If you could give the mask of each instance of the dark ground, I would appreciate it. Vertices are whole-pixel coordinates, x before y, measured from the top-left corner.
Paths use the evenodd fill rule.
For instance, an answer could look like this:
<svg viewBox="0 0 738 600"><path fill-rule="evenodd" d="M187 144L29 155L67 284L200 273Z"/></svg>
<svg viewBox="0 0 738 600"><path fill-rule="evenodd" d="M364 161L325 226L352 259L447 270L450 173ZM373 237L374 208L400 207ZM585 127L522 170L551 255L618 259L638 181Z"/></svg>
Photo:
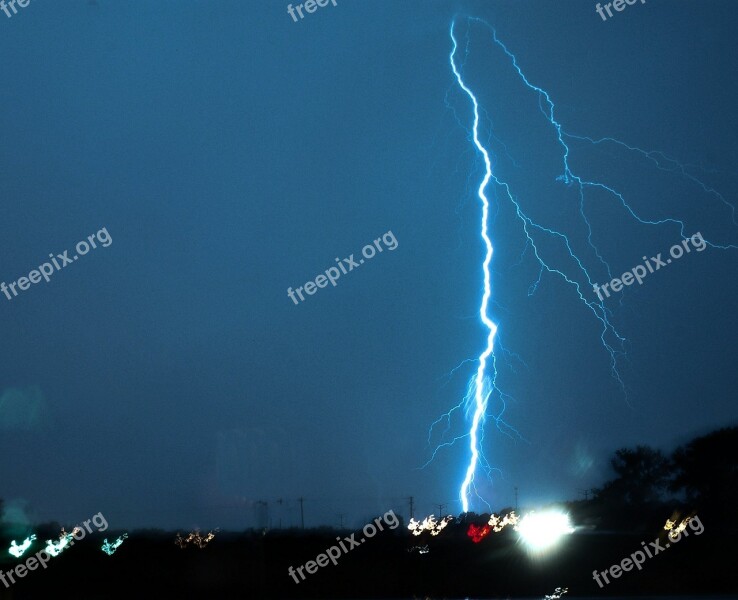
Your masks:
<svg viewBox="0 0 738 600"><path fill-rule="evenodd" d="M351 533L326 529L305 531L291 530L234 534L218 533L206 548L188 547L182 550L174 543L175 533L131 532L129 539L110 557L100 551L102 538L115 539L117 532L93 533L50 561L47 569L30 572L7 591L0 585L1 599L78 598L135 598L147 591L160 598L425 598L462 597L485 598L525 596L542 598L560 586L569 588L569 596L630 596L730 594L738 593L738 566L734 535L725 534L718 523L703 520L705 530L698 537L693 533L657 556L646 560L641 571L629 571L601 590L593 580L592 570L604 571L641 548L641 541L666 540L661 521L646 532L620 533L581 529L567 538L558 548L538 558L530 556L511 529L491 535L475 545L466 535L467 524L453 522L437 537L410 535L404 525L379 534L340 557L336 566L328 564L297 585L288 574L288 567L302 565L335 544L336 535L347 536ZM22 559L12 559L4 549L0 567L5 571L43 547L38 540ZM408 551L412 546L429 544L429 554ZM39 541L52 537L51 529L47 536L39 535ZM481 525L483 517L473 519Z"/></svg>

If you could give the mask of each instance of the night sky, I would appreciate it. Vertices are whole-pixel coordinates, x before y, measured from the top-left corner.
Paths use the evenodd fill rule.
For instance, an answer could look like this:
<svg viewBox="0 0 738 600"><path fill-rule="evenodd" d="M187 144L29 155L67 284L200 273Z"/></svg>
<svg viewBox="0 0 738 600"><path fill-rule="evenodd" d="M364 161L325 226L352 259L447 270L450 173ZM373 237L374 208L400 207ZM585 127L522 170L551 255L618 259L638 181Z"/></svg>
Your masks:
<svg viewBox="0 0 738 600"><path fill-rule="evenodd" d="M406 516L411 494L418 514L461 511L458 494L469 454L467 437L442 450L423 470L446 425L437 425L428 445L428 426L462 399L487 335L478 314L482 291L481 207L476 192L485 168L468 135L474 114L449 65L451 21L456 16L463 75L482 105L482 137L494 154L494 166L530 218L565 233L598 284L611 279L588 243L577 186L561 181L563 155L554 130L487 28L464 17L480 17L495 28L530 82L551 94L559 123L572 135L619 139L633 147L664 152L679 164L610 144L568 139L570 167L584 178L617 188L640 215L655 221L674 217L715 244L738 245L732 203L738 190L735 1L640 1L602 22L592 2L339 0L294 23L284 1L197 0L33 0L10 19L0 12L0 198L0 276L7 285L103 229L111 240L9 300L0 294L3 347L0 365L0 496L16 519L78 521L101 511L113 527L244 527L262 524L259 501L268 502L271 526L300 524L298 497L304 497L305 524L359 524L391 509ZM511 204L498 186L488 186L493 247L491 316L497 324L498 385L509 395L504 419L517 433L488 419L483 444L492 476L477 475L477 491L496 510L513 504L516 486L522 507L575 497L609 478L609 457L619 447L646 444L669 451L697 435L738 422L735 356L738 249L693 251L605 301L628 351L617 362L625 392L613 376L596 317L560 277L540 271ZM638 224L612 195L590 188L584 198L594 243L615 277L682 240L677 224ZM397 243L296 305L287 294L389 232ZM541 237L541 250L557 268L577 272L560 242ZM456 411L444 440L463 435L469 427ZM590 303L598 299L586 285L581 291ZM492 397L489 412L499 412L500 398Z"/></svg>

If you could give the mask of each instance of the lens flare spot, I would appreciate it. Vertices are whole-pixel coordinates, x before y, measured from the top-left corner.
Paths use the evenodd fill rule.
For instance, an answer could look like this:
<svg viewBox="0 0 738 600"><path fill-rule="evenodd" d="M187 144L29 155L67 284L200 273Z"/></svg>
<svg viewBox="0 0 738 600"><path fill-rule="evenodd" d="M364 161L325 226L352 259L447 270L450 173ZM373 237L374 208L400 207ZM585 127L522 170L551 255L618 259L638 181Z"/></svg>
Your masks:
<svg viewBox="0 0 738 600"><path fill-rule="evenodd" d="M541 513L531 512L523 517L517 527L521 539L530 549L537 552L547 550L556 545L562 537L574 531L568 515L557 511L546 511Z"/></svg>

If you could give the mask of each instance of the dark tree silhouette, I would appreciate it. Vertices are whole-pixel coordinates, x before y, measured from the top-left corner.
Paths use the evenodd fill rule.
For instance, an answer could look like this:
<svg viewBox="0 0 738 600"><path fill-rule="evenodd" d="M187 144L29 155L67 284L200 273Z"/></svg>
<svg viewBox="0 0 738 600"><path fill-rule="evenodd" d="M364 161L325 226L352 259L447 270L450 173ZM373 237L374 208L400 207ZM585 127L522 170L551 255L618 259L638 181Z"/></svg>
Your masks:
<svg viewBox="0 0 738 600"><path fill-rule="evenodd" d="M632 507L640 507L659 503L663 501L669 474L669 462L660 451L646 446L639 446L634 449L623 448L618 450L611 462L616 478L608 482L600 489L595 490L595 497L612 504L617 504Z"/></svg>
<svg viewBox="0 0 738 600"><path fill-rule="evenodd" d="M695 509L708 511L722 520L732 520L730 514L738 505L738 426L718 430L707 435L693 440L675 451L672 458L674 475L669 487L672 491L683 493L686 501ZM721 528L728 523L722 522Z"/></svg>

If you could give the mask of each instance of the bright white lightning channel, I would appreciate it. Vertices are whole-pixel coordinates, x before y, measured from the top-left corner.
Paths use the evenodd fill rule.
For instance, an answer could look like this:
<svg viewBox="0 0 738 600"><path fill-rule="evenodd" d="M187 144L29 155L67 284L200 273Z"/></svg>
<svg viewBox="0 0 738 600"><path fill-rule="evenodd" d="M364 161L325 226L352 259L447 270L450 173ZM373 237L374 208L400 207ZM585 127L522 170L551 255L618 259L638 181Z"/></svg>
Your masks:
<svg viewBox="0 0 738 600"><path fill-rule="evenodd" d="M625 339L611 323L612 312L602 304L586 296L586 290L594 288L594 279L564 233L537 223L527 215L512 193L509 185L492 172L490 153L481 143L479 137L480 107L474 94L464 82L456 63L458 45L454 34L455 18L450 25L450 35L453 45L449 61L458 85L471 100L474 115L472 133L473 143L485 162L485 174L477 192L482 205L481 235L487 250L483 265L484 291L480 308L481 319L488 331L486 348L479 357L477 372L469 382L467 393L462 402L434 422L429 431L429 444L433 427L445 418L449 424L452 412L464 407L466 418L472 417L468 433L441 444L436 449L453 444L469 435L470 460L459 493L464 512L468 512L470 493L484 502L477 492L474 477L478 466L491 470L481 448L484 432L483 428L489 398L495 390L503 401L503 412L505 395L496 385L495 346L497 326L487 315L491 294L490 285L490 265L494 249L488 235L489 201L484 192L490 181L499 186L506 199L510 201L519 220L526 238L525 252L530 248L540 267L538 278L529 291L529 295L535 292L544 273L555 275L574 288L577 297L593 314L602 326L600 338L603 347L609 355L611 374L620 387L627 402L627 389L618 369L618 357L625 354ZM498 38L494 29L482 19L469 17L470 21L479 22L491 30L494 42L506 55L525 86L537 95L540 111L553 129L562 151L563 173L555 180L578 188L579 210L588 234L587 244L611 277L610 265L603 258L592 239L592 228L584 210L585 190L591 189L611 196L627 214L639 224L654 226L675 226L683 240L687 240L685 222L679 218L666 216L658 218L641 216L626 200L623 194L608 184L586 179L572 171L569 164L570 148L564 140L568 138L588 142L593 145L604 143L616 144L655 163L657 169L682 175L706 193L713 195L730 209L735 224L736 208L719 193L689 173L686 166L658 151L646 151L611 138L596 139L567 133L554 117L555 106L548 92L530 82L518 64L516 57ZM575 264L581 280L548 263L541 254L532 236L534 230L561 244ZM708 247L724 250L738 249L738 244L705 240ZM498 425L507 425L501 420L502 412L494 418Z"/></svg>
<svg viewBox="0 0 738 600"><path fill-rule="evenodd" d="M474 144L482 155L485 163L485 175L478 189L478 195L482 204L481 236L487 249L483 264L484 282L484 291L480 308L480 318L488 329L487 343L486 347L479 357L474 390L475 408L469 433L471 457L460 491L460 498L464 512L469 512L468 499L469 489L473 482L480 452L478 431L483 422L491 389L485 389L485 375L487 360L493 353L497 326L489 317L487 313L489 301L491 294L489 266L493 255L493 246L489 237L487 225L489 209L489 201L485 195L485 189L492 176L491 163L488 152L481 143L478 136L479 110L477 99L463 81L454 59L457 48L457 43L453 33L454 23L452 21L450 33L453 44L453 49L449 57L450 63L459 85L472 101L474 110L474 120L472 132Z"/></svg>

